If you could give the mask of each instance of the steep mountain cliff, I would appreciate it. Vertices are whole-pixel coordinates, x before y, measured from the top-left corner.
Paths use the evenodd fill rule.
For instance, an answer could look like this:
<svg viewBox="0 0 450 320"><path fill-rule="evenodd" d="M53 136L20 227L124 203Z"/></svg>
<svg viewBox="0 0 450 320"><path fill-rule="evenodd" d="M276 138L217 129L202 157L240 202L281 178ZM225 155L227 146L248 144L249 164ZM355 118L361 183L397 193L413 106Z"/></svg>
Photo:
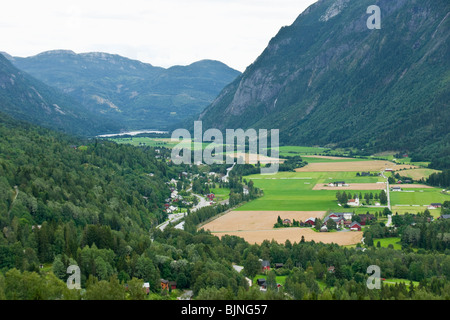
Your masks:
<svg viewBox="0 0 450 320"><path fill-rule="evenodd" d="M253 64L239 77L224 89L216 99L199 117L205 128L257 128L280 129L280 139L284 144L353 146L372 151L391 150L407 150L415 152L416 158L450 157L450 50L449 46L450 26L450 2L442 0L321 0L311 6L299 16L293 24L280 30ZM366 22L372 15L366 11L370 5L377 5L381 11L381 29L369 29Z"/></svg>

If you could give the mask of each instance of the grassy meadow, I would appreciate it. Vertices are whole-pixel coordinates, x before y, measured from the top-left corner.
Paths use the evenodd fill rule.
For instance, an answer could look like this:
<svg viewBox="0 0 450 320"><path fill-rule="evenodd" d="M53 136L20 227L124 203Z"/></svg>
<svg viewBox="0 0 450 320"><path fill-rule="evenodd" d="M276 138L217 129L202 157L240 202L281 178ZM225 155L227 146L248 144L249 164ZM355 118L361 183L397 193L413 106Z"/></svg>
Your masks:
<svg viewBox="0 0 450 320"><path fill-rule="evenodd" d="M253 180L256 186L264 191L264 196L242 206L237 210L244 211L256 211L260 210L273 211L326 211L330 210L335 211L353 211L353 208L344 209L337 204L336 197L336 192L340 189L332 190L312 190L316 184L323 183L323 184L338 180L343 180L350 183L372 183L384 180L380 177L357 177L355 172L280 172L275 175L253 175L245 177L248 180ZM380 211L380 208L357 208L356 211L362 213ZM345 190L347 193L358 194L370 191Z"/></svg>

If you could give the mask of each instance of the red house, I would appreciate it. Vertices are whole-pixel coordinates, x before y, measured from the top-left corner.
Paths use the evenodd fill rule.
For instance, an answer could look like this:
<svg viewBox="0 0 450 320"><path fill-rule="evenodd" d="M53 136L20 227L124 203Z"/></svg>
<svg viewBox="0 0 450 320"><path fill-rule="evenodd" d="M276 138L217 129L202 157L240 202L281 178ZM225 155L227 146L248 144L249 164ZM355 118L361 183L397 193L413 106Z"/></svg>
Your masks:
<svg viewBox="0 0 450 320"><path fill-rule="evenodd" d="M306 220L305 223L306 224L310 225L311 226L315 225L315 220L314 218L310 218Z"/></svg>
<svg viewBox="0 0 450 320"><path fill-rule="evenodd" d="M354 221L351 225L350 223L350 230L355 231L361 231L362 227L358 222Z"/></svg>
<svg viewBox="0 0 450 320"><path fill-rule="evenodd" d="M169 286L171 290L175 290L177 287L177 282L175 281L169 281Z"/></svg>
<svg viewBox="0 0 450 320"><path fill-rule="evenodd" d="M262 267L262 271L264 272L266 271L270 271L270 262L266 260L263 260L261 263Z"/></svg>

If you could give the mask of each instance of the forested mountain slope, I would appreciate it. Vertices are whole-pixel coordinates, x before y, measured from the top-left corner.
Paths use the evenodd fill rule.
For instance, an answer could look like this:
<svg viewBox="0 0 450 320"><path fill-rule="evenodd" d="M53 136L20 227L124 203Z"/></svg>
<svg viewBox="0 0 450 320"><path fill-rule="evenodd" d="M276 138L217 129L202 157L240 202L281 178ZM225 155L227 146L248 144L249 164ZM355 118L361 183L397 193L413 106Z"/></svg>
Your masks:
<svg viewBox="0 0 450 320"><path fill-rule="evenodd" d="M166 69L123 57L118 55L96 52L78 54L67 50L52 50L31 57L23 58L9 56L14 65L47 84L63 91L81 103L100 119L108 119L120 125L122 129L165 129L202 111L217 95L223 88L237 77L241 73L218 61L208 60L199 61L186 66L176 66Z"/></svg>
<svg viewBox="0 0 450 320"><path fill-rule="evenodd" d="M409 151L418 159L430 159L439 167L450 166L450 45L450 2L443 0L320 0L300 15L292 25L282 28L255 62L238 78L223 90L217 98L199 117L205 127L226 128L256 128L279 129L282 143L294 145L322 145L353 146L373 152L389 150ZM369 29L366 24L370 16L366 9L372 5L378 5L381 11L381 29Z"/></svg>
<svg viewBox="0 0 450 320"><path fill-rule="evenodd" d="M107 121L96 120L92 113L87 110L83 105L74 99L64 94L60 91L45 84L13 66L1 53L0 56L0 112L8 114L17 119L24 120L40 125L51 128L80 135L92 135L108 129L119 129L119 127Z"/></svg>

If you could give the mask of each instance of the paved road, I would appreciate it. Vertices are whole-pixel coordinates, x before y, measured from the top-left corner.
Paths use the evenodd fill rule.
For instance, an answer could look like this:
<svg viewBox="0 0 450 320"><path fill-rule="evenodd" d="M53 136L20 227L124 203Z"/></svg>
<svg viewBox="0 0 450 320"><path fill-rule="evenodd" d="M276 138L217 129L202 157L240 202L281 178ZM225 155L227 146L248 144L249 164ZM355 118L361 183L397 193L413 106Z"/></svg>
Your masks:
<svg viewBox="0 0 450 320"><path fill-rule="evenodd" d="M202 208L211 205L209 200L204 197L200 195L196 194L193 193L194 196L198 198L199 201L197 205L193 207L193 208L189 211L194 212ZM163 231L165 227L171 222L173 223L178 221L185 217L186 213L184 213L179 216L171 220L170 219L159 226L157 227ZM184 221L175 226L176 229L184 230ZM193 189L191 188L190 188L186 191L190 191Z"/></svg>
<svg viewBox="0 0 450 320"><path fill-rule="evenodd" d="M167 219L164 223L163 223L156 227L159 228L162 232L169 224L170 223L174 223L180 220L185 217L186 213L179 213L177 214L173 214L169 215L168 221Z"/></svg>
<svg viewBox="0 0 450 320"><path fill-rule="evenodd" d="M236 164L235 162L233 165L233 166L227 169L227 173L223 178L222 176L222 181L228 182L226 181L228 181L228 177L230 172L234 167Z"/></svg>
<svg viewBox="0 0 450 320"><path fill-rule="evenodd" d="M387 205L388 209L392 211L391 207L390 194L390 187L388 178L384 175L384 169L381 173L382 175L386 180L386 187L387 185L386 191L388 203ZM388 215L388 220L386 224L387 227L390 227L392 224L392 215Z"/></svg>
<svg viewBox="0 0 450 320"><path fill-rule="evenodd" d="M392 215L388 215L388 220L386 224L387 227L390 227L392 224Z"/></svg>
<svg viewBox="0 0 450 320"><path fill-rule="evenodd" d="M382 169L381 174L386 180L386 188L387 200L388 200L387 207L390 209L388 210L393 210L391 209L390 192L390 187L388 178L384 175L384 169L383 171Z"/></svg>

